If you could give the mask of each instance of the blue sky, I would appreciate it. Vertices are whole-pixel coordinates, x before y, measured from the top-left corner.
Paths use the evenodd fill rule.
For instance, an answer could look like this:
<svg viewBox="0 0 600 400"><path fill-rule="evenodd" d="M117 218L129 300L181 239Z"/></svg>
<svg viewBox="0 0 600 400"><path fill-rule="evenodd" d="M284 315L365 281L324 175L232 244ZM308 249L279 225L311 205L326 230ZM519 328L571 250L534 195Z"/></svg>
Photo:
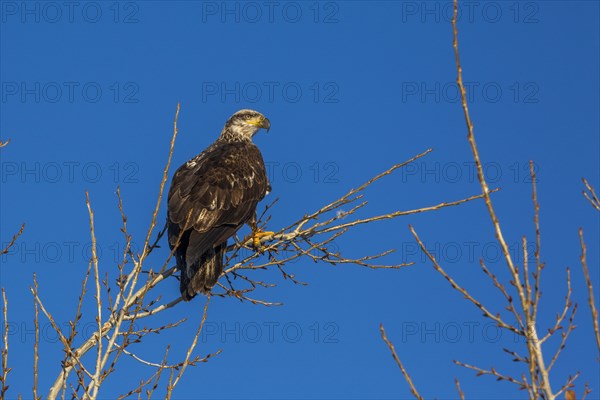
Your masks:
<svg viewBox="0 0 600 400"><path fill-rule="evenodd" d="M123 249L115 190L120 185L134 242L141 244L151 216L168 149L176 103L182 103L174 162L176 167L201 151L216 138L228 116L240 108L256 108L271 119L272 130L255 138L269 167L276 205L268 227L276 230L331 201L385 169L431 147L434 153L368 189L366 216L416 208L479 194L455 82L449 2L157 2L1 2L0 37L0 138L12 140L1 152L1 243L7 242L23 221L28 226L14 249L0 260L1 284L10 300L10 396L30 396L33 337L33 305L29 288L36 272L43 300L61 324L72 318L89 254L89 231L84 193L88 189L95 212L102 271L115 271L115 255ZM219 298L213 299L198 354L224 350L217 358L188 371L177 389L176 398L407 398L411 395L378 332L381 322L424 397L455 398L453 379L458 377L468 398L518 398L526 396L510 385L453 366L452 359L514 373L518 370L501 348L524 346L517 339L490 324L437 274L417 247L407 227L409 222L452 275L493 309L503 312L503 301L480 271L480 257L501 276L507 277L483 202L473 202L462 206L361 227L334 244L348 256L360 256L394 248L399 250L387 259L393 263L415 261L415 266L397 271L373 271L350 265L327 266L299 260L289 269L309 286L290 285L277 271L264 273L279 286L260 293L264 298L285 303L281 308L266 308ZM503 188L493 198L511 250L517 258L522 234L533 240L531 188L527 173L529 160L535 161L541 210L542 258L546 263L539 331L551 324L565 297L565 266L572 269L573 300L579 304L575 332L552 373L555 388L579 370L578 394L586 381L594 390L590 398L600 398L600 376L579 255L578 228L584 229L596 298L600 298L599 216L581 195L583 177L600 190L599 87L599 6L597 2L530 1L524 2L465 2L459 26L462 61L479 148L491 185ZM199 297L157 318L158 323L189 317L189 321L176 331L150 339L139 354L158 362L167 343L173 343L173 354L182 355L200 320L204 299ZM40 387L44 393L58 372L61 347L47 321L43 320L40 356ZM103 396L108 399L128 390L152 370L125 359L105 386ZM161 288L165 301L178 297L178 282L171 278ZM83 334L93 328L93 303L85 306ZM151 261L159 264L167 256L166 242Z"/></svg>

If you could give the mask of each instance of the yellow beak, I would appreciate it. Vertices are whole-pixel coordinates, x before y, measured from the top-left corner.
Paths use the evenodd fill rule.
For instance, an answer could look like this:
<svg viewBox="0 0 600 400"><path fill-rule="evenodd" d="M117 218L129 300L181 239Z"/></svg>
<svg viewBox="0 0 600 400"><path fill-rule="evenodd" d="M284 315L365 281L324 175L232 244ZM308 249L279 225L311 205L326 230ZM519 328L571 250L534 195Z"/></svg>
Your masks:
<svg viewBox="0 0 600 400"><path fill-rule="evenodd" d="M268 118L264 117L261 116L253 120L250 120L249 123L264 129L268 132L270 128L270 122Z"/></svg>

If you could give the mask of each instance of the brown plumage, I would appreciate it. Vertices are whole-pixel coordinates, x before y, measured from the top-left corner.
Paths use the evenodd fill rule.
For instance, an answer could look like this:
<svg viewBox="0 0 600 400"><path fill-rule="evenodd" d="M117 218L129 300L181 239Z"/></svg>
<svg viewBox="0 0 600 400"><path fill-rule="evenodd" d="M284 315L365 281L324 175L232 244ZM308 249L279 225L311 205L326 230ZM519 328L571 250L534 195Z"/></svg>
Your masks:
<svg viewBox="0 0 600 400"><path fill-rule="evenodd" d="M230 117L217 140L203 152L180 167L173 176L168 197L168 213L167 217L169 245L171 249L175 248L175 257L178 268L181 272L180 289L183 299L188 301L199 292L207 294L216 283L223 269L223 258L227 245L227 239L234 235L244 224L253 220L258 202L267 194L270 188L263 159L258 147L252 143L252 136L261 128L270 129L270 121L258 112L250 110L240 110ZM176 248L177 242L181 234L181 240Z"/></svg>

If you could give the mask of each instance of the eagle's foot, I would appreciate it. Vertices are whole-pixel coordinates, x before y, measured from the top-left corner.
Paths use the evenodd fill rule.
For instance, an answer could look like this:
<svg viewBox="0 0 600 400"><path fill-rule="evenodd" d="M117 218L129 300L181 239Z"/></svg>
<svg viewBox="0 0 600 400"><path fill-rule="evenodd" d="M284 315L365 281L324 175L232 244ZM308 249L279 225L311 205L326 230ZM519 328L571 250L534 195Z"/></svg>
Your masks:
<svg viewBox="0 0 600 400"><path fill-rule="evenodd" d="M253 247L262 253L264 250L265 246L262 246L261 241L263 238L274 235L275 233L276 232L268 231L263 231L259 229L255 229L257 230L253 230L251 238L252 240Z"/></svg>

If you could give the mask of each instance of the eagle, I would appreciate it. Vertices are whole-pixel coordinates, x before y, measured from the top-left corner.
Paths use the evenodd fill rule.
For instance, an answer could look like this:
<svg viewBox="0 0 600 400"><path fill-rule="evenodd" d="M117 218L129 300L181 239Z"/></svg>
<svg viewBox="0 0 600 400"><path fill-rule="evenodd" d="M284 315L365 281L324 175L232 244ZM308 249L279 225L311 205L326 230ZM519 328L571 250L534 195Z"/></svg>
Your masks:
<svg viewBox="0 0 600 400"><path fill-rule="evenodd" d="M168 195L167 225L169 245L175 256L177 267L180 272L180 291L183 299L188 302L198 293L209 294L223 270L223 260L227 247L227 241L246 223L251 226L254 245L260 245L260 238L274 233L260 231L256 225L256 207L271 189L262 155L259 149L252 141L253 136L261 129L270 130L270 121L262 114L254 110L244 109L233 114L227 121L217 140L198 155L179 167L173 176Z"/></svg>

